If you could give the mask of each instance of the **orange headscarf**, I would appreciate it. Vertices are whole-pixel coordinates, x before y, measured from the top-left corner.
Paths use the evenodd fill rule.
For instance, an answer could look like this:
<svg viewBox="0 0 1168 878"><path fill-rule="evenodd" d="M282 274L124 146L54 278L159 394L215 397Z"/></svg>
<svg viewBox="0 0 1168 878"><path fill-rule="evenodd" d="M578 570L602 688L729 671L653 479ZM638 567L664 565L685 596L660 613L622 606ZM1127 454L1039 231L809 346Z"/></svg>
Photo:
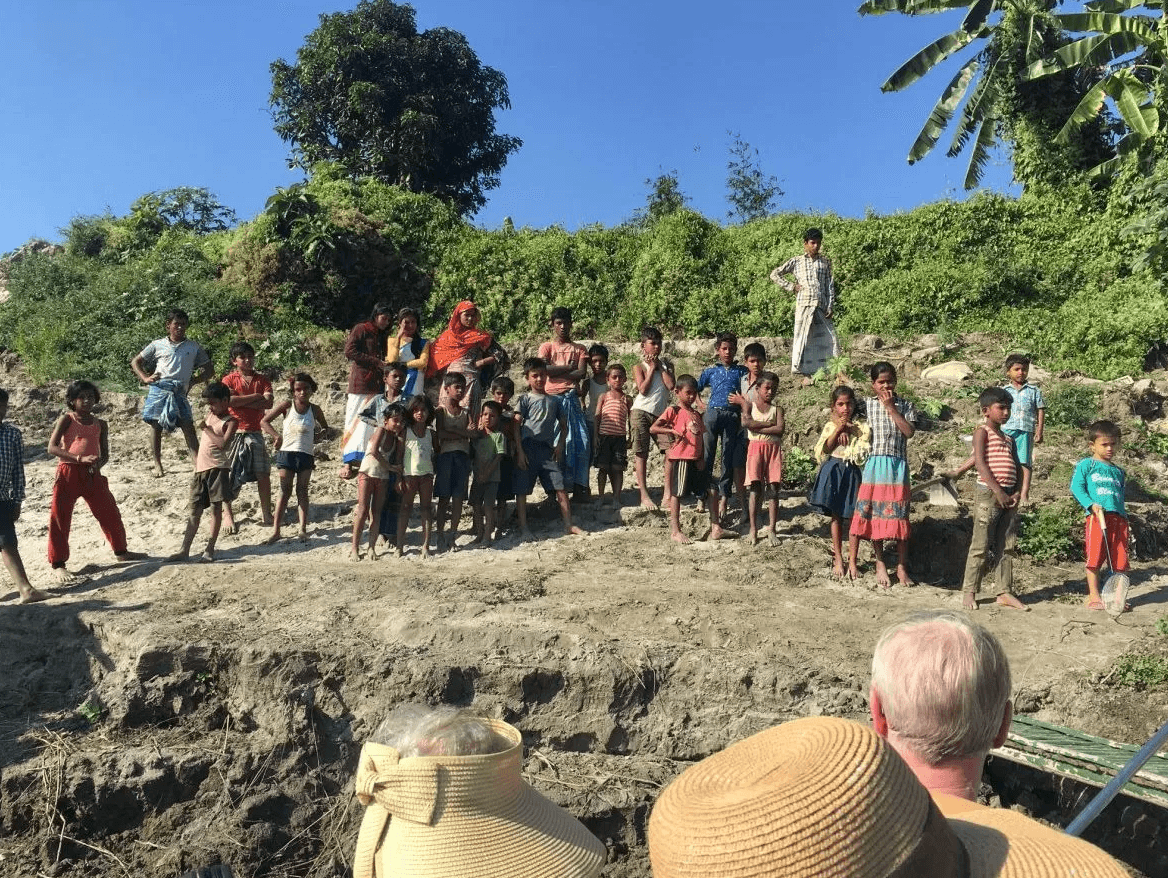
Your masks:
<svg viewBox="0 0 1168 878"><path fill-rule="evenodd" d="M436 374L464 355L473 348L486 348L492 341L492 335L479 329L463 326L460 319L461 314L469 310L477 310L477 306L472 301L461 301L455 308L447 327L433 343L426 372L428 377Z"/></svg>

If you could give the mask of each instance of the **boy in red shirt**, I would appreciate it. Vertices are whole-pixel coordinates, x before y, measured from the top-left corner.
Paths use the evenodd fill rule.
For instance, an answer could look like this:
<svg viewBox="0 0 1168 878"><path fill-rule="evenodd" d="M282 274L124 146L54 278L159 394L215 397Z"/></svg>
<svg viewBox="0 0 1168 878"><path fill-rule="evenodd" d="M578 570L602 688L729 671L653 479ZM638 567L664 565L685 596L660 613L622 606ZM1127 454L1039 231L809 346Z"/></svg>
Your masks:
<svg viewBox="0 0 1168 878"><path fill-rule="evenodd" d="M222 383L231 391L228 412L238 421L237 441L250 447L250 473L257 483L263 526L268 527L272 524L270 465L261 424L263 414L273 406L273 390L269 379L254 369L255 350L249 343L240 341L234 344L230 350L229 356L235 370L223 376ZM224 522L227 532L233 534L237 532L231 505L228 501L224 506Z"/></svg>

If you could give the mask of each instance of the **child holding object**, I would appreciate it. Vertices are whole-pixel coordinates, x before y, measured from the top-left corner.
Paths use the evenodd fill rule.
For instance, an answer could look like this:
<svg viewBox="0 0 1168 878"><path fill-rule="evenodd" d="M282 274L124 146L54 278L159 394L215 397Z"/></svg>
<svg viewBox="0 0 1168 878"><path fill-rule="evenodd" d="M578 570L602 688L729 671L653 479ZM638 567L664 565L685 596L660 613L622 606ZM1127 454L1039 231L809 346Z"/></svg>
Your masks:
<svg viewBox="0 0 1168 878"><path fill-rule="evenodd" d="M66 402L70 410L59 418L52 431L47 451L59 460L54 481L48 531L48 560L58 581L66 583L73 579L65 567L69 557L69 538L74 507L78 499L85 500L119 561L142 559L146 554L128 552L125 528L116 503L101 469L109 460L108 426L105 421L94 416L93 411L100 399L98 388L88 380L71 382L66 391Z"/></svg>
<svg viewBox="0 0 1168 878"><path fill-rule="evenodd" d="M976 596L985 572L987 554L993 554L997 578L996 604L1017 609L1027 609L1012 592L1019 495L1020 467L1013 438L1003 432L1002 427L1010 417L1011 394L1002 387L990 387L979 395L979 404L985 420L972 434L974 464L978 473L974 526L963 579L963 605L966 610L977 610Z"/></svg>
<svg viewBox="0 0 1168 878"><path fill-rule="evenodd" d="M231 475L228 460L228 451L239 424L229 413L230 390L221 382L211 382L202 393L210 409L200 428L200 439L190 491L191 507L181 550L166 561L187 561L204 510L209 508L211 513L211 530L206 547L200 561L213 562L215 546L221 525L223 504L231 500Z"/></svg>
<svg viewBox="0 0 1168 878"><path fill-rule="evenodd" d="M368 518L368 560L376 560L376 543L380 530L381 517L391 481L401 469L401 447L400 434L406 422L405 408L396 402L385 408L381 425L376 429L361 461L358 477L358 498L354 513L350 560L360 560L360 539Z"/></svg>
<svg viewBox="0 0 1168 878"><path fill-rule="evenodd" d="M769 531L769 543L774 546L778 543L777 524L778 508L777 493L781 486L783 461L781 443L784 427L784 411L772 402L778 385L778 376L771 372L761 372L757 380L756 399L748 404L743 417L743 425L746 429L748 442L745 481L749 488L749 522L751 546L758 544L758 519L763 493L768 495L770 524Z"/></svg>
<svg viewBox="0 0 1168 878"><path fill-rule="evenodd" d="M865 422L856 420L857 404L854 391L845 384L833 389L831 396L831 418L822 431L815 447L815 455L820 467L815 480L808 494L809 505L818 512L831 517L831 531L833 555L833 574L841 579L845 576L842 553L843 533L854 513L856 500L862 480L862 466L866 463L870 450L869 425Z"/></svg>
<svg viewBox="0 0 1168 878"><path fill-rule="evenodd" d="M850 531L848 577L858 579L857 559L860 538L870 540L875 554L877 583L883 589L891 586L884 558L883 541L889 538L897 542L897 578L901 585L913 585L907 570L907 547L909 535L910 490L907 460L907 439L914 435L915 409L910 402L895 395L898 374L888 361L879 361L869 368L874 396L865 399L865 410L870 429L871 452L864 469Z"/></svg>
<svg viewBox="0 0 1168 878"><path fill-rule="evenodd" d="M1107 561L1109 552L1113 574L1129 570L1128 547L1129 531L1124 500L1126 472L1111 461L1119 448L1121 437L1120 428L1109 420L1099 420L1088 426L1087 435L1091 457L1079 461L1072 476L1071 492L1086 512L1085 532L1086 544L1086 579L1088 591L1087 608L1093 610L1105 610L1099 586L1099 571Z"/></svg>
<svg viewBox="0 0 1168 878"><path fill-rule="evenodd" d="M262 420L263 431L274 439L275 462L280 478L280 493L273 519L273 531L266 542L271 545L280 539L282 519L290 499L294 481L298 505L299 541L306 542L309 504L309 483L315 464L313 448L317 435L326 432L329 427L319 406L311 402L311 395L318 389L315 380L305 372L293 374L290 384L293 398L277 404ZM284 417L282 432L278 434L272 426L273 421L280 416Z"/></svg>

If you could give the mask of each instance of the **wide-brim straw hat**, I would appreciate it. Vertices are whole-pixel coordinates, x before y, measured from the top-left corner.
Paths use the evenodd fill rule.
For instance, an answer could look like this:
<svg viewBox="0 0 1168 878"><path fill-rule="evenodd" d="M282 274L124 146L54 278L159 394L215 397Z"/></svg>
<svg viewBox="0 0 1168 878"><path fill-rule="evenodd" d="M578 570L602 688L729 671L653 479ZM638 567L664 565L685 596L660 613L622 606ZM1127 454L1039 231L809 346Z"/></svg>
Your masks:
<svg viewBox="0 0 1168 878"><path fill-rule="evenodd" d="M367 742L362 749L356 782L357 797L367 806L354 857L354 878L504 878L591 878L599 873L607 857L604 845L570 814L530 787L521 777L522 745L519 731L505 722L490 720L492 730L512 744L504 751L485 755L400 758L395 748Z"/></svg>
<svg viewBox="0 0 1168 878"><path fill-rule="evenodd" d="M844 719L818 717L792 721L750 737L687 769L663 792L653 810L649 825L649 849L654 878L942 878L1123 878L1128 874L1111 857L1092 845L1049 828L1012 811L953 804L958 813L948 819L896 752L870 728Z"/></svg>

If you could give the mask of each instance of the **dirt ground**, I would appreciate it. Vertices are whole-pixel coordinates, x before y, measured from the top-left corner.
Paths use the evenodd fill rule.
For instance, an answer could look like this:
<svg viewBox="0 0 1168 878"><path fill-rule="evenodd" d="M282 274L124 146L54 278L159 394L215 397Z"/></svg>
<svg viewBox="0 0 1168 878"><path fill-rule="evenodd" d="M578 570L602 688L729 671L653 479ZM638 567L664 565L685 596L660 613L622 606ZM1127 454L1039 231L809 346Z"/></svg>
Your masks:
<svg viewBox="0 0 1168 878"><path fill-rule="evenodd" d="M650 805L660 788L687 764L774 723L815 713L866 719L869 658L879 630L915 610L960 607L959 582L971 528L968 511L915 506L909 565L919 585L879 590L869 563L859 584L832 579L826 521L805 508L800 490L786 493L780 517L788 536L776 547L737 540L672 545L664 514L627 506L619 516L586 503L573 509L587 536L563 537L552 510L533 508L534 544L507 537L494 549L465 549L423 561L415 547L404 559L346 560L355 486L336 479L336 440L319 445L308 540L265 545L253 485L235 503L241 533L221 537L216 563L162 564L182 541L190 463L178 433L165 441L166 477L151 477L136 394L106 394L113 455L106 471L130 533L130 549L151 553L151 560L118 565L84 505L75 513L70 568L85 578L68 588L52 585L44 552L54 464L43 449L63 401L63 384L38 388L22 383L17 363L0 382L14 390L8 417L26 436L28 494L18 532L31 580L54 595L45 605L17 606L15 588L0 593L0 872L11 875L172 876L199 866L228 862L239 876L346 876L360 815L351 790L359 746L389 708L402 701L439 701L473 707L519 726L528 748L526 769L530 782L578 815L610 848L609 876L648 876L644 832ZM1016 580L1030 613L983 604L976 617L1005 643L1014 673L1017 712L1139 745L1162 724L1168 705L1168 687L1123 688L1108 677L1118 658L1155 640L1166 597L1168 520L1154 492L1129 506L1142 550L1135 564L1133 611L1117 619L1085 609L1081 563L1019 561ZM913 478L961 461L975 418L967 396L909 444ZM809 448L826 415L827 387L787 387L783 396L791 426L785 446ZM1082 443L1054 431L1039 452L1038 503L1066 496L1066 484L1043 478L1042 462L1077 461ZM956 391L913 381L926 340L893 352L917 394L957 399ZM972 343L930 357L982 358L972 383L996 370L999 347ZM337 366L316 398L336 426L343 420L343 370ZM704 521L692 507L682 513L693 537L704 534ZM1134 457L1146 488L1165 478ZM649 478L660 495L659 462Z"/></svg>

